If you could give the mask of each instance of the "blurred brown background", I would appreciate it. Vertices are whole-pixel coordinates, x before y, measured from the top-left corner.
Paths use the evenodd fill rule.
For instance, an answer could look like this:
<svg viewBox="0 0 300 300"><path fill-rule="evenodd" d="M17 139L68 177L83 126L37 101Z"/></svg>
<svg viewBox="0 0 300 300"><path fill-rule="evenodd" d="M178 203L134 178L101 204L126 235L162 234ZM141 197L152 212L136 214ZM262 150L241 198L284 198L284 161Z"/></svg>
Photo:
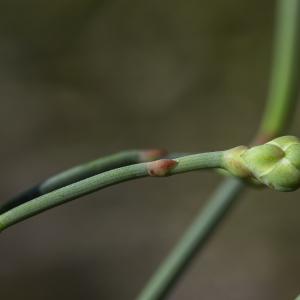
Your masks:
<svg viewBox="0 0 300 300"><path fill-rule="evenodd" d="M1 201L60 170L97 157L124 149L161 147L176 151L196 152L222 149L245 143L250 140L258 126L267 92L271 55L275 1L243 1L235 0L189 1L81 0L48 1L44 0L1 0L0 5L0 64ZM176 176L165 179L145 179L116 186L88 196L40 215L1 233L0 295L4 299L105 299L133 299L194 217L221 178L214 173L202 172ZM247 192L202 253L194 263L169 299L201 299L273 299L293 299L300 291L300 247L299 192L288 194L253 190ZM299 118L295 119L291 132L299 135Z"/></svg>

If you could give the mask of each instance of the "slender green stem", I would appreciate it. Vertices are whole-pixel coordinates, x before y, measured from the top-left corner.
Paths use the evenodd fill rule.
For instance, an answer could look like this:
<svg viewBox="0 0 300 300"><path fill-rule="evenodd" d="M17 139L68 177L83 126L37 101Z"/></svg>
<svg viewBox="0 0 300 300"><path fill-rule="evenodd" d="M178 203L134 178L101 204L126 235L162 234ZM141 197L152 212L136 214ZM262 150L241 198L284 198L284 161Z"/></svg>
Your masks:
<svg viewBox="0 0 300 300"><path fill-rule="evenodd" d="M109 170L124 166L158 159L167 153L163 150L130 150L128 151L124 151L104 157L79 165L55 175L49 178L37 185L9 200L0 206L0 214L5 212L15 207L35 198L55 190L73 183L95 175Z"/></svg>
<svg viewBox="0 0 300 300"><path fill-rule="evenodd" d="M222 184L212 196L204 209L200 211L191 225L169 255L161 265L137 299L140 300L156 300L164 298L176 282L178 278L183 272L188 263L190 262L200 247L204 246L207 239L221 221L223 217L231 207L237 197L242 190L243 183L237 179L233 178L225 180Z"/></svg>
<svg viewBox="0 0 300 300"><path fill-rule="evenodd" d="M280 134L285 127L296 96L298 62L297 58L299 51L299 22L300 0L281 0L279 4L275 54L268 101L262 124L255 142L262 143L271 138ZM0 230L12 225L45 210L107 186L131 179L148 176L152 171L154 176L164 176L204 168L212 168L220 166L221 153L214 156L199 154L199 160L194 156L195 161L185 158L176 159L178 166L172 166L170 159L166 165L171 165L171 169L160 170L155 163L150 165L140 164L128 166L113 170L85 179L75 176L74 181L67 181L67 184L82 179L81 181L62 187L52 182L54 191L34 199L9 210L0 216ZM225 215L244 185L235 179L227 179L214 196L204 211L200 213L188 231L139 297L140 300L153 300L162 299L182 272L197 250L201 249L213 230Z"/></svg>
<svg viewBox="0 0 300 300"><path fill-rule="evenodd" d="M259 131L253 143L258 144L264 143L282 133L288 123L296 99L297 83L297 70L299 67L299 35L300 30L299 26L300 0L279 0L277 10L277 26L275 34L275 49L268 100ZM232 203L237 197L244 185L241 183L237 184L233 179L225 179L224 182L208 202L214 202L215 206L213 206L216 212L220 211L222 213L213 215L207 210L198 214L194 223L179 242L170 255L155 273L150 281L145 287L140 295L139 300L156 300L163 299L165 295L169 292L174 283L187 267L191 259L197 251L201 250L207 237L212 233L212 230L224 217L229 210L230 204L227 209L223 210L224 205ZM204 227L208 231L202 231Z"/></svg>
<svg viewBox="0 0 300 300"><path fill-rule="evenodd" d="M267 103L264 115L258 135L265 141L281 134L289 121L290 112L293 108L296 101L299 82L298 82L300 43L300 0L280 0L278 4L276 23L274 58L268 97Z"/></svg>
<svg viewBox="0 0 300 300"><path fill-rule="evenodd" d="M32 216L51 208L103 188L122 182L148 176L165 176L170 175L208 168L218 168L223 166L223 156L224 152L211 152L181 157L175 160L166 159L145 163L136 164L115 169L96 175L63 187L24 203L0 215L0 231L8 227Z"/></svg>

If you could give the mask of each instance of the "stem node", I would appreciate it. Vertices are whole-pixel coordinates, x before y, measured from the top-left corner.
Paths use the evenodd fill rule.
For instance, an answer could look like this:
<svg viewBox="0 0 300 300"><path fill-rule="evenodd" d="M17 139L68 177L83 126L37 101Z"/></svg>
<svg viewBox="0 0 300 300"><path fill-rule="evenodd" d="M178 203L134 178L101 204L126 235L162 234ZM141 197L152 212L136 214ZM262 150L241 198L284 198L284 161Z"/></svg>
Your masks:
<svg viewBox="0 0 300 300"><path fill-rule="evenodd" d="M146 166L148 174L153 177L159 177L168 176L171 169L173 169L178 163L177 161L170 159L163 159L155 161L146 164L148 165Z"/></svg>

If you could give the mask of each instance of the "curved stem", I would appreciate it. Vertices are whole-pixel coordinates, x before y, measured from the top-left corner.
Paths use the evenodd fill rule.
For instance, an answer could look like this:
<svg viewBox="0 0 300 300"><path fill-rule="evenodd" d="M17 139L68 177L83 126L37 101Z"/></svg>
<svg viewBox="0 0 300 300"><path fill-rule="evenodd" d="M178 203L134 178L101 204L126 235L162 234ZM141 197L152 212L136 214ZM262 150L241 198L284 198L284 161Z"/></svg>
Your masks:
<svg viewBox="0 0 300 300"><path fill-rule="evenodd" d="M187 230L175 247L156 272L142 292L137 298L139 300L154 300L163 299L170 290L184 270L187 265L192 259L200 247L204 245L208 238L223 218L223 217L231 207L244 186L243 182L234 178L226 179L222 184L212 196L212 197L205 207L199 213L196 218Z"/></svg>
<svg viewBox="0 0 300 300"><path fill-rule="evenodd" d="M128 151L124 151L104 157L79 165L55 175L49 178L37 185L9 200L0 206L0 214L5 212L15 207L35 198L55 190L73 183L95 175L109 170L128 165L154 160L160 158L166 154L166 151L162 150L130 150Z"/></svg>
<svg viewBox="0 0 300 300"><path fill-rule="evenodd" d="M145 163L136 164L115 169L93 176L58 189L29 201L18 206L0 215L0 231L8 227L32 216L51 208L103 188L122 182L148 176L165 176L208 168L217 168L222 167L223 161L223 156L224 152L216 152L197 154L178 158L177 160L166 159Z"/></svg>
<svg viewBox="0 0 300 300"><path fill-rule="evenodd" d="M268 98L266 107L258 133L255 138L253 144L262 144L281 134L288 122L296 100L297 90L297 70L299 67L299 44L300 20L299 16L300 12L300 0L279 0L277 10L277 28L275 34L275 51ZM146 286L138 299L141 300L156 300L163 299L174 283L183 272L194 255L198 251L203 247L205 241L215 227L225 216L229 209L222 210L223 205L230 203L235 199L244 185L242 183L238 184L234 184L233 179L225 179L223 184L219 187L220 194L215 193L209 201L214 201L216 210L223 212L213 216L206 211L200 212L192 226L178 243L174 250L161 266L155 273L150 281ZM204 227L202 222L207 225L207 232L203 234ZM216 195L220 198L215 202Z"/></svg>
<svg viewBox="0 0 300 300"><path fill-rule="evenodd" d="M276 42L274 66L272 73L268 102L259 133L256 139L256 143L262 143L281 133L286 124L296 96L298 62L297 58L299 51L299 22L300 0L281 0L279 7L278 28ZM178 165L174 166L169 159L160 166L152 162L151 165L143 164L134 165L105 172L64 187L53 184L53 189L58 189L14 208L0 215L0 230L45 210L76 198L80 196L119 182L147 176L152 172L154 176L164 176L197 169L215 167L219 166L221 156L213 158L209 156L202 160L200 153L200 164L196 167L189 159L185 160L177 159ZM227 179L207 207L197 218L181 241L153 278L139 298L143 300L152 300L161 299L167 292L182 272L197 250L201 248L206 240L225 214L244 185L234 179ZM74 181L67 181L67 184L83 178L75 176ZM34 188L30 199L37 196Z"/></svg>
<svg viewBox="0 0 300 300"><path fill-rule="evenodd" d="M300 0L282 0L278 2L276 23L274 60L270 83L268 99L264 115L258 135L258 142L265 142L269 139L281 134L288 122L290 113L293 108L297 98L298 82L298 77L300 45Z"/></svg>

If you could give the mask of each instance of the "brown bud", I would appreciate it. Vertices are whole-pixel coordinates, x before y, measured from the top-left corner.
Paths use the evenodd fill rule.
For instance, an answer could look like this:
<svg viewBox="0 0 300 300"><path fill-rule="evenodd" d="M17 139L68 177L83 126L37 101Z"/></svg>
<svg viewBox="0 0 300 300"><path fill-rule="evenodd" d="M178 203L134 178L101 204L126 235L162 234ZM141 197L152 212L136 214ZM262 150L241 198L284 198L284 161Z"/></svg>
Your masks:
<svg viewBox="0 0 300 300"><path fill-rule="evenodd" d="M160 160L159 160L147 163L147 170L149 175L155 177L161 177L166 176L168 175L170 170L174 168L177 164L178 163L174 160L170 159L162 159Z"/></svg>

